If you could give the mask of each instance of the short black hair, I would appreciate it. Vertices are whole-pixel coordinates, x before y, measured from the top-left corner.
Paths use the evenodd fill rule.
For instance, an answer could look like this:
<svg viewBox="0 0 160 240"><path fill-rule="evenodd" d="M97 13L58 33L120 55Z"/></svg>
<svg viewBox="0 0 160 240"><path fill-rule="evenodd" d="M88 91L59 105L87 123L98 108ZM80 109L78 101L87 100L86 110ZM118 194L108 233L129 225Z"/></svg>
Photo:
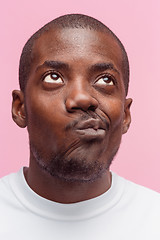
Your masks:
<svg viewBox="0 0 160 240"><path fill-rule="evenodd" d="M21 58L20 56L19 73L19 79L20 89L24 92L28 77L29 77L31 67L33 59L32 52L33 45L34 43L43 33L48 31L53 28L57 29L70 28L77 28L88 29L97 31L101 32L105 32L111 35L118 43L121 49L123 58L122 67L123 65L123 75L126 94L126 96L128 92L129 78L129 63L127 54L123 45L116 35L105 25L101 22L94 18L86 15L80 14L68 14L59 17L51 21L45 25L32 35L26 43L22 51Z"/></svg>

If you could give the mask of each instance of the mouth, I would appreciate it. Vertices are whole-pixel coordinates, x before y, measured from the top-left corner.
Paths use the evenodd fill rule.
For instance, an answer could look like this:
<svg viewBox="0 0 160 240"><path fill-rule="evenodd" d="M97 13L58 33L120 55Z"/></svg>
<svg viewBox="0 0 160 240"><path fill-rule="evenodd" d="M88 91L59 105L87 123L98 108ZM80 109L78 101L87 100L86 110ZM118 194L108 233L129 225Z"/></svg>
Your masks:
<svg viewBox="0 0 160 240"><path fill-rule="evenodd" d="M103 139L105 136L105 130L103 129L98 129L96 130L92 128L88 128L84 129L77 129L76 132L79 136L81 138L85 140L92 140L94 139L103 140Z"/></svg>
<svg viewBox="0 0 160 240"><path fill-rule="evenodd" d="M97 119L89 119L85 121L80 121L75 127L75 131L78 136L82 139L87 141L94 140L103 140L106 134L106 131L107 129L105 125L101 120Z"/></svg>

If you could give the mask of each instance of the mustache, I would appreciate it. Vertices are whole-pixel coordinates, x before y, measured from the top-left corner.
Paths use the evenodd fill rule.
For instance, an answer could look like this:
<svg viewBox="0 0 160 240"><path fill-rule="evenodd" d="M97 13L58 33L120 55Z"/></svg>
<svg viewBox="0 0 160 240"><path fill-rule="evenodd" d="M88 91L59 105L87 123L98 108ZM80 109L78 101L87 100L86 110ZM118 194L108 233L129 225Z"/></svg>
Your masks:
<svg viewBox="0 0 160 240"><path fill-rule="evenodd" d="M107 120L105 120L107 119L94 112L87 111L82 114L84 115L82 115L78 118L74 120L68 124L66 125L65 129L66 131L75 127L76 127L76 126L79 122L87 120L96 119L102 121L105 126L106 126L106 130L109 130L109 124Z"/></svg>

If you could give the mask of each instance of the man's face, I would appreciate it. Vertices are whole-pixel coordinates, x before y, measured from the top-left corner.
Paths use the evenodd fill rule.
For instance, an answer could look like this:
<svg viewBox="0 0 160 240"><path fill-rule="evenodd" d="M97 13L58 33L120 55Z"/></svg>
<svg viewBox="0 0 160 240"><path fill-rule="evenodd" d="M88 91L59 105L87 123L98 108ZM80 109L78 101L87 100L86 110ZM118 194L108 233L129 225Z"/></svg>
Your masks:
<svg viewBox="0 0 160 240"><path fill-rule="evenodd" d="M93 180L100 176L109 166L113 157L119 148L121 137L128 127L130 122L130 115L129 111L130 99L126 100L123 78L122 59L121 49L115 40L108 34L86 29L57 29L44 33L34 44L32 53L34 58L29 78L26 86L25 95L25 106L28 132L31 149L31 161L35 161L50 174L67 180L76 181L88 181Z"/></svg>

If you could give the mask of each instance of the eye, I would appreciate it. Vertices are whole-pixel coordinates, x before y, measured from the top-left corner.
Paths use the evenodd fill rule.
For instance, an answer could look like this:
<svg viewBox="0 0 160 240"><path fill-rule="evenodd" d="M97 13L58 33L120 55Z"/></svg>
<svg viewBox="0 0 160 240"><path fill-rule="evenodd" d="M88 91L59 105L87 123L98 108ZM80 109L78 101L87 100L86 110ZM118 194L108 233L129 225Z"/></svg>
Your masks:
<svg viewBox="0 0 160 240"><path fill-rule="evenodd" d="M47 75L43 78L43 80L44 82L49 83L63 83L63 81L59 74L55 73L51 73Z"/></svg>
<svg viewBox="0 0 160 240"><path fill-rule="evenodd" d="M101 77L94 83L101 86L107 86L105 85L111 86L115 84L114 81L113 77L108 75L105 75Z"/></svg>

